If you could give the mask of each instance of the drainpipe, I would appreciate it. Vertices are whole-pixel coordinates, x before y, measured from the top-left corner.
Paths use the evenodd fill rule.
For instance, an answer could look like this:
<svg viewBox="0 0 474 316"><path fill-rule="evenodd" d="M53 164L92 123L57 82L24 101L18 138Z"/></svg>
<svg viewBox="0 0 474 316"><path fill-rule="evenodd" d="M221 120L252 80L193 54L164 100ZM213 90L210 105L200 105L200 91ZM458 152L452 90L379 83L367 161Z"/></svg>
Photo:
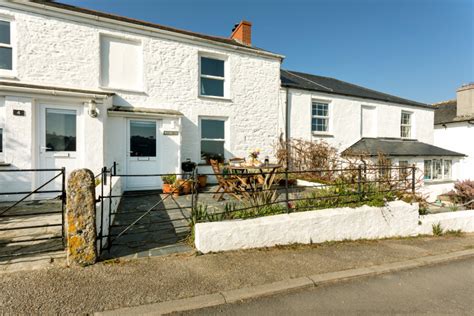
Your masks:
<svg viewBox="0 0 474 316"><path fill-rule="evenodd" d="M288 171L290 161L289 160L290 156L289 151L290 148L289 143L289 127L290 121L289 114L289 89L287 86L286 90L285 109L285 136L286 156L286 168Z"/></svg>

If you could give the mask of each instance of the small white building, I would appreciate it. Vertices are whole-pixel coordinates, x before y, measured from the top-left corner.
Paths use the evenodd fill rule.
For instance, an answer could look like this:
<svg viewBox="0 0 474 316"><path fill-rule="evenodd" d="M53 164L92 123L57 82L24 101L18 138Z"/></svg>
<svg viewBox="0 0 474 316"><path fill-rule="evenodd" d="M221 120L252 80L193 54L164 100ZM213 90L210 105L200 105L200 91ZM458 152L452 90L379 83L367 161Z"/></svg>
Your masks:
<svg viewBox="0 0 474 316"><path fill-rule="evenodd" d="M230 158L234 156L247 156L248 151L257 147L261 149L263 155L271 155L280 132L278 124L280 83L280 67L283 56L254 47L251 41L251 23L244 21L234 27L229 38L210 36L53 2L52 1L0 1L0 169L66 168L69 173L73 169L86 167L97 173L105 166L118 162L118 174L152 174L180 172L181 162L187 159L205 164L208 157ZM51 177L50 173L24 173L12 181L13 174L0 173L0 191L21 191L36 187ZM127 178L125 189L132 190L161 187L161 177Z"/></svg>
<svg viewBox="0 0 474 316"><path fill-rule="evenodd" d="M474 180L474 83L463 86L457 90L457 95L456 99L435 104L434 127L434 144L438 146L463 153L467 156L458 164L453 167L453 172L458 180L465 180L467 179Z"/></svg>
<svg viewBox="0 0 474 316"><path fill-rule="evenodd" d="M391 161L392 165L399 166L415 165L419 171L419 176L424 178L423 192L432 200L436 199L437 195L444 192L445 183L451 183L459 177L457 165L464 154L461 148L453 148L439 144L441 147L434 146L433 122L435 108L429 105L397 97L331 78L292 71L282 70L282 98L287 106L289 137L313 141L322 139L339 150L342 155L361 153L375 157L380 153L385 154Z"/></svg>

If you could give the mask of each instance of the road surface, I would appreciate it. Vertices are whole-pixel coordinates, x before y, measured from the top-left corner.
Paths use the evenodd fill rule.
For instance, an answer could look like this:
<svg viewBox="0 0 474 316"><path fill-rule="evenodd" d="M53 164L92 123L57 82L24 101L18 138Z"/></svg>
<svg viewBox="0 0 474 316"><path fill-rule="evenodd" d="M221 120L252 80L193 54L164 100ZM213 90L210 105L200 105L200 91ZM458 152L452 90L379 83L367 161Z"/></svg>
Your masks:
<svg viewBox="0 0 474 316"><path fill-rule="evenodd" d="M181 315L354 315L420 314L435 315L474 315L474 258L470 258L433 266L427 266L411 270L347 281L299 291L232 304L183 313Z"/></svg>

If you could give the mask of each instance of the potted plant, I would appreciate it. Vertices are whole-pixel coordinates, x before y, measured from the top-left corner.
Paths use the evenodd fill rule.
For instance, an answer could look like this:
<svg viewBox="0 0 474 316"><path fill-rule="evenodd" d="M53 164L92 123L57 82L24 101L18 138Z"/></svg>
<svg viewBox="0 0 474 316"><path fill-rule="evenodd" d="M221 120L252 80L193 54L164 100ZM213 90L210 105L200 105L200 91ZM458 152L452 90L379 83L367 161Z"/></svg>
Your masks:
<svg viewBox="0 0 474 316"><path fill-rule="evenodd" d="M175 182L176 184L176 175L167 175L165 176L161 176L163 183L162 190L163 188L163 193L168 194L172 193L174 194L178 193L179 196L179 191L176 187Z"/></svg>
<svg viewBox="0 0 474 316"><path fill-rule="evenodd" d="M181 190L183 194L190 194L192 189L193 181L192 179L180 179L176 181L177 188L181 189Z"/></svg>

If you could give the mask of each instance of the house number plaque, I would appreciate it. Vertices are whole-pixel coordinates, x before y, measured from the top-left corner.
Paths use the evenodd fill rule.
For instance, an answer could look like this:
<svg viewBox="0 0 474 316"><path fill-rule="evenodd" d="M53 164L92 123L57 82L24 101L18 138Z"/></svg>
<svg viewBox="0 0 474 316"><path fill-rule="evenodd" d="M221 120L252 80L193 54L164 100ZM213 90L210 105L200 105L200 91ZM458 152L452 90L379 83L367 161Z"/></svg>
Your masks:
<svg viewBox="0 0 474 316"><path fill-rule="evenodd" d="M25 112L24 110L20 110L14 109L13 111L13 115L16 116L25 116Z"/></svg>
<svg viewBox="0 0 474 316"><path fill-rule="evenodd" d="M164 130L163 135L170 136L175 136L179 135L179 132L177 131L165 131Z"/></svg>

